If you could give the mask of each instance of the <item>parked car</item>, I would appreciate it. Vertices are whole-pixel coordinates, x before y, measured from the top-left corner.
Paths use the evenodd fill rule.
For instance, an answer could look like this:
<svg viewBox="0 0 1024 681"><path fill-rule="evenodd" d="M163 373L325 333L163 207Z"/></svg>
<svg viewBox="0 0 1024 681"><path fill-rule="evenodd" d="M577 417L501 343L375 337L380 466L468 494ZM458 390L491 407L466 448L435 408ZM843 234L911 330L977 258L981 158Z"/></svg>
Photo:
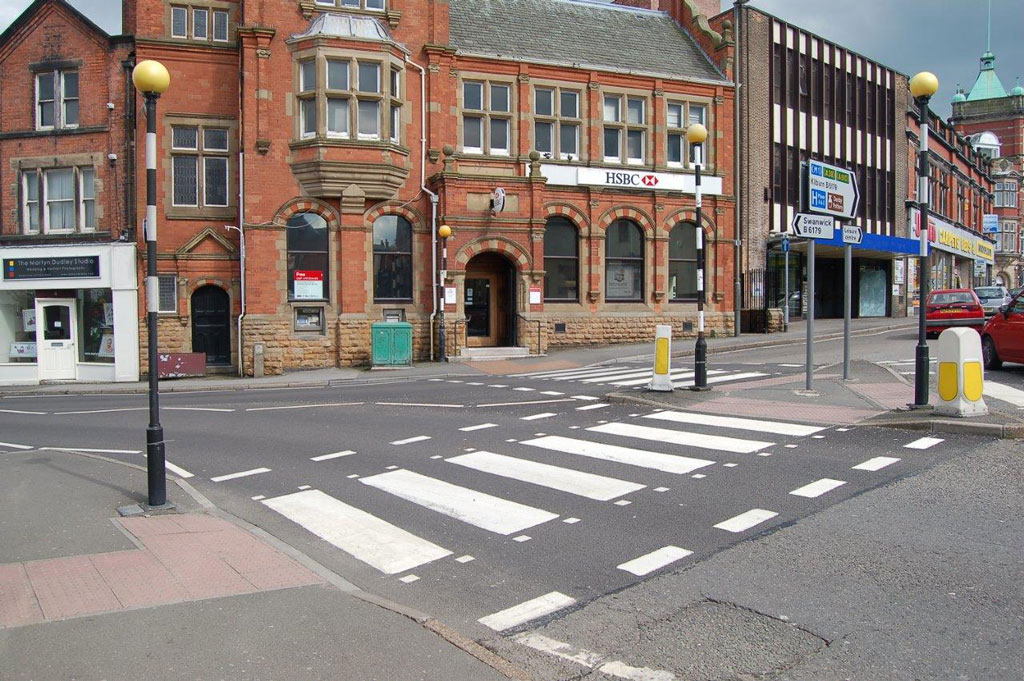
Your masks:
<svg viewBox="0 0 1024 681"><path fill-rule="evenodd" d="M1024 292L1019 292L1008 305L1004 305L985 325L982 331L982 351L985 369L999 369L1003 362L1024 363Z"/></svg>
<svg viewBox="0 0 1024 681"><path fill-rule="evenodd" d="M956 328L967 327L974 328L980 332L985 323L985 317L980 300L972 289L941 289L929 293L926 308L926 336L935 337L942 331L948 328Z"/></svg>
<svg viewBox="0 0 1024 681"><path fill-rule="evenodd" d="M976 287L974 291L981 302L986 317L990 317L996 313L1000 307L1010 302L1012 297L1006 287L997 285L997 286Z"/></svg>

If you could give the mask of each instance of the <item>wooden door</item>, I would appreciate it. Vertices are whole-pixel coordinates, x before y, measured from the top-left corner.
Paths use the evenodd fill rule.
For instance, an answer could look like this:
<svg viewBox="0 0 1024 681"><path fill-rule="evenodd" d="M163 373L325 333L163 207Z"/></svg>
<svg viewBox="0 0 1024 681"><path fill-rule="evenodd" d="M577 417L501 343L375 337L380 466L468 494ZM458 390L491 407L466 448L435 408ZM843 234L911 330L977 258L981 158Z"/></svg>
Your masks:
<svg viewBox="0 0 1024 681"><path fill-rule="evenodd" d="M507 274L502 272L467 270L464 288L464 304L466 319L467 346L472 347L492 347L507 344L508 326L507 315Z"/></svg>

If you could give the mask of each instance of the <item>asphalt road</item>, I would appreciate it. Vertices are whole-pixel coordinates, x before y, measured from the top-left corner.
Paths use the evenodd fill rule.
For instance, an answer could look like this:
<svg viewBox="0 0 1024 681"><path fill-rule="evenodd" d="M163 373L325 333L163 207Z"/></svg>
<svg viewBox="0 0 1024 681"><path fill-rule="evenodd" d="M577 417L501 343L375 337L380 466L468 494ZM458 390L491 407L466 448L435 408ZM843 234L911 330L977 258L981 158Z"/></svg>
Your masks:
<svg viewBox="0 0 1024 681"><path fill-rule="evenodd" d="M534 376L394 382L312 389L172 393L161 397L168 460L217 505L269 531L365 589L432 614L475 638L543 622L549 611L573 609L663 571L703 560L757 534L791 524L831 505L928 468L983 440L951 435L922 449L906 449L919 435L893 430L830 427L813 432L790 433L785 419L746 426L679 423L650 417L654 410L604 403L597 399L625 379L620 365L613 381L600 380L603 368L563 382ZM11 397L0 402L2 441L25 446L103 450L106 456L142 463L147 412L146 395ZM713 357L713 376L765 375L802 370L794 361L769 362L773 350L729 364L724 354ZM617 446L658 454L642 466L613 460L623 452ZM897 459L875 470L853 468L882 456ZM505 610L532 601L534 618ZM741 520L757 509L766 517L744 529ZM581 440L589 444L590 455L580 454Z"/></svg>

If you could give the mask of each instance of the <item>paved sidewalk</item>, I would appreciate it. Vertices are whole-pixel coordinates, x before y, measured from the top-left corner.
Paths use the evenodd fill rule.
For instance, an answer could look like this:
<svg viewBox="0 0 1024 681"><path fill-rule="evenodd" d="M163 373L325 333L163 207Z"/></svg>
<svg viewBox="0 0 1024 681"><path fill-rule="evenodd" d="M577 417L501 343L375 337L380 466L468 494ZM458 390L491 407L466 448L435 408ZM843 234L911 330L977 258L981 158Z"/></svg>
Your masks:
<svg viewBox="0 0 1024 681"><path fill-rule="evenodd" d="M169 481L168 496L177 509L159 514L118 517L117 508L145 501L145 470L94 455L65 451L0 449L0 659L0 679L256 678L289 679L325 678L475 681L525 677L516 668L426 616L368 594L261 531L218 511L188 486Z"/></svg>

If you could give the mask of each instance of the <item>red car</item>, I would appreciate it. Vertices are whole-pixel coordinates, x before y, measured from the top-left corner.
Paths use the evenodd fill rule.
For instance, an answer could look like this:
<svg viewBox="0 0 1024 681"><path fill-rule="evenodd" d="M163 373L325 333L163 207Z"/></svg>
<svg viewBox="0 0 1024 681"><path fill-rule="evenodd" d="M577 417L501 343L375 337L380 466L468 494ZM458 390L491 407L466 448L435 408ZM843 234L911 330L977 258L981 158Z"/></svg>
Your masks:
<svg viewBox="0 0 1024 681"><path fill-rule="evenodd" d="M982 331L982 350L985 367L989 369L998 369L1004 361L1024 364L1024 292L1018 294L1008 305L1002 306L988 321Z"/></svg>
<svg viewBox="0 0 1024 681"><path fill-rule="evenodd" d="M956 328L967 327L974 328L980 332L985 323L985 317L980 300L972 289L941 289L930 293L927 300L926 313L926 336L931 337L937 337L940 332L948 328Z"/></svg>

